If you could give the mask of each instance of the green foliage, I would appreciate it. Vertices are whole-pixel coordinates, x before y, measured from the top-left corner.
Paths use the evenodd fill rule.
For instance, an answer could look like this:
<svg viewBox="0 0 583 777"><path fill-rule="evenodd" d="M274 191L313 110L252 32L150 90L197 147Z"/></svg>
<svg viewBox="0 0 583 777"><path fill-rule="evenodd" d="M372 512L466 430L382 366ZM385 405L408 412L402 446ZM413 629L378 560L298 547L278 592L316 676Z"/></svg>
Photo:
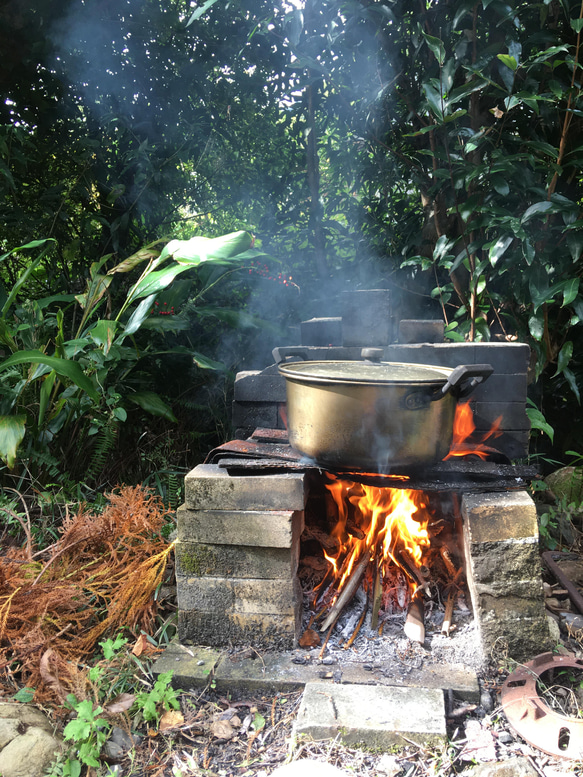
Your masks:
<svg viewBox="0 0 583 777"><path fill-rule="evenodd" d="M152 415L176 423L177 419L169 405L151 388L154 382L144 371L145 360L179 354L189 356L199 363L205 358L197 352L183 346L163 347L150 334L156 325L155 308L156 298L170 287L180 275L197 270L201 266L218 268L219 274L211 281L215 285L225 273L261 253L251 248L252 237L243 231L219 238L198 237L188 240L172 240L160 250L151 245L106 271L109 256L92 265L85 294L77 295L67 308L51 298L20 304L16 294L10 294L0 313L0 327L4 333L4 342L12 353L0 363L5 379L0 385L0 457L13 469L22 446L30 463L37 453L46 454L54 449L78 451L84 441L92 442L84 468L85 479L92 483L102 471L116 441L120 425L126 422L131 403ZM106 296L110 294L110 280L138 270L145 265L115 311L112 297L108 297L109 317L99 310ZM44 253L32 261L22 275L30 278L30 268L38 266ZM47 241L37 241L4 256L42 245ZM66 332L77 316L80 322L70 337ZM211 368L217 365L209 359L204 367ZM132 377L139 369L141 373L139 381ZM25 282L16 285L26 290Z"/></svg>
<svg viewBox="0 0 583 777"><path fill-rule="evenodd" d="M140 711L145 721L149 722L154 721L159 722L160 718L164 711L172 709L176 710L180 708L178 693L171 685L172 677L172 671L160 674L153 687L149 692L137 693L135 701L136 709Z"/></svg>

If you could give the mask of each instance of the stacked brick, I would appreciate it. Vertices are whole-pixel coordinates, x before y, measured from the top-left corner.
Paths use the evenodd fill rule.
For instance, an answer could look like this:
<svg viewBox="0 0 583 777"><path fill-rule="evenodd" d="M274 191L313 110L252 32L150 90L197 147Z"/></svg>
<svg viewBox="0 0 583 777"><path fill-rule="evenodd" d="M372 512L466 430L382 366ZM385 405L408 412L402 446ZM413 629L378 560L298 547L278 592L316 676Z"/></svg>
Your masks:
<svg viewBox="0 0 583 777"><path fill-rule="evenodd" d="M298 640L302 610L302 595L297 573L299 558L299 539L303 530L306 490L304 473L295 473L234 477L216 465L198 465L185 478L185 503L178 511L178 532L176 548L179 641L214 646L249 644L265 648L290 649Z"/></svg>

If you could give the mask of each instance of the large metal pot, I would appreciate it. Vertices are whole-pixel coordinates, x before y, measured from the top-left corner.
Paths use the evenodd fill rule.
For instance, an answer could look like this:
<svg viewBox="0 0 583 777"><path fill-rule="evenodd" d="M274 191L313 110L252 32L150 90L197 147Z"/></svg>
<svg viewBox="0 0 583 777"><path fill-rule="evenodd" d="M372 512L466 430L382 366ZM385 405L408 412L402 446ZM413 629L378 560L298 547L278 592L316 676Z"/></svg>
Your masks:
<svg viewBox="0 0 583 777"><path fill-rule="evenodd" d="M320 465L331 468L385 473L400 468L421 465L442 460L449 451L452 440L455 410L458 399L468 394L492 373L493 368L488 364L460 366L453 369L426 365L372 361L294 361L279 363L279 370L286 380L288 433L291 445Z"/></svg>

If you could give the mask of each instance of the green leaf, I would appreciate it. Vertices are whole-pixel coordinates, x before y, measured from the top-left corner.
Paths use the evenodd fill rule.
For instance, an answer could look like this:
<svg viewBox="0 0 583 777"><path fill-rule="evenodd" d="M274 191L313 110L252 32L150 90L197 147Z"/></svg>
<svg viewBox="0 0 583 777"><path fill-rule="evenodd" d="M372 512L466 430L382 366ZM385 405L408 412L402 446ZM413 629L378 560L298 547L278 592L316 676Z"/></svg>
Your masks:
<svg viewBox="0 0 583 777"><path fill-rule="evenodd" d="M562 306L570 304L575 300L578 294L579 286L579 278L573 278L564 282L563 295L563 302Z"/></svg>
<svg viewBox="0 0 583 777"><path fill-rule="evenodd" d="M251 725L255 732L259 732L265 727L266 721L264 717L257 711L254 715L253 721Z"/></svg>
<svg viewBox="0 0 583 777"><path fill-rule="evenodd" d="M535 216L539 214L545 213L554 208L553 204L547 200L535 203L528 208L523 215L521 219L521 224L525 223Z"/></svg>
<svg viewBox="0 0 583 777"><path fill-rule="evenodd" d="M187 22L186 27L187 27L195 21L199 19L217 0L208 0L201 6L197 7Z"/></svg>
<svg viewBox="0 0 583 777"><path fill-rule="evenodd" d="M104 319L106 320L99 320L87 333L87 334L95 344L104 349L103 350L104 354L108 353L114 340L117 324L115 321Z"/></svg>
<svg viewBox="0 0 583 777"><path fill-rule="evenodd" d="M557 360L557 369L555 373L554 377L563 372L569 363L572 357L573 353L573 345L572 341L567 341L563 346L560 351Z"/></svg>
<svg viewBox="0 0 583 777"><path fill-rule="evenodd" d="M53 369L42 381L39 397L38 426L41 427L43 423L45 414L49 404L52 392L56 379L57 374Z"/></svg>
<svg viewBox="0 0 583 777"><path fill-rule="evenodd" d="M11 415L9 416L0 416L0 457L11 470L15 463L17 450L25 435L26 415Z"/></svg>
<svg viewBox="0 0 583 777"><path fill-rule="evenodd" d="M511 244L513 240L513 236L506 236L498 239L489 249L489 260L493 267L498 261L502 256Z"/></svg>
<svg viewBox="0 0 583 777"><path fill-rule="evenodd" d="M572 371L568 368L564 368L562 373L566 379L570 387L579 404L580 402L580 394L576 378Z"/></svg>
<svg viewBox="0 0 583 777"><path fill-rule="evenodd" d="M546 420L543 414L532 404L526 407L526 413L530 421L531 429L538 429L548 435L552 443L554 436L554 429Z"/></svg>
<svg viewBox="0 0 583 777"><path fill-rule="evenodd" d="M143 323L149 316L156 297L156 293L154 293L142 300L130 317L123 331L123 336L131 335L139 329Z"/></svg>
<svg viewBox="0 0 583 777"><path fill-rule="evenodd" d="M498 54L497 57L504 65L514 72L517 70L518 64L514 56L503 54Z"/></svg>
<svg viewBox="0 0 583 777"><path fill-rule="evenodd" d="M437 90L433 88L430 84L424 82L423 88L427 101L434 115L441 120L443 119L443 107L444 103L441 96Z"/></svg>
<svg viewBox="0 0 583 777"><path fill-rule="evenodd" d="M544 333L544 322L541 316L530 316L528 323L530 332L533 338L538 341L541 341Z"/></svg>
<svg viewBox="0 0 583 777"><path fill-rule="evenodd" d="M177 419L170 408L158 394L148 391L140 391L127 396L131 401L138 405L144 410L152 415L162 417L171 422L177 423Z"/></svg>
<svg viewBox="0 0 583 777"><path fill-rule="evenodd" d="M33 701L34 696L35 692L35 688L29 687L23 687L18 690L12 697L13 700L23 703L29 703Z"/></svg>
<svg viewBox="0 0 583 777"><path fill-rule="evenodd" d="M136 283L129 293L124 308L125 310L133 302L137 299L151 295L156 294L169 286L176 277L190 268L190 266L172 265L170 266L150 273L145 277Z"/></svg>
<svg viewBox="0 0 583 777"><path fill-rule="evenodd" d="M174 240L167 244L163 252L167 252L175 261L192 265L211 260L223 260L232 258L251 248L252 237L248 232L241 231L214 238L209 238L197 236L187 240Z"/></svg>
<svg viewBox="0 0 583 777"><path fill-rule="evenodd" d="M446 54L444 45L442 41L438 38L431 36L424 32L421 32L428 46L436 58L441 67L444 63Z"/></svg>
<svg viewBox="0 0 583 777"><path fill-rule="evenodd" d="M572 28L576 33L580 33L583 28L583 18L573 19L572 17L569 21Z"/></svg>
<svg viewBox="0 0 583 777"><path fill-rule="evenodd" d="M76 385L83 390L97 403L99 402L99 395L95 389L92 382L83 372L79 364L73 361L53 356L48 356L39 351L32 350L30 351L21 351L11 355L0 364L0 371L15 365L28 363L35 364L42 364L48 366L61 376L69 379Z"/></svg>
<svg viewBox="0 0 583 777"><path fill-rule="evenodd" d="M203 369L209 369L221 371L225 371L226 367L224 363L213 360L197 352L191 352L194 363L199 367Z"/></svg>

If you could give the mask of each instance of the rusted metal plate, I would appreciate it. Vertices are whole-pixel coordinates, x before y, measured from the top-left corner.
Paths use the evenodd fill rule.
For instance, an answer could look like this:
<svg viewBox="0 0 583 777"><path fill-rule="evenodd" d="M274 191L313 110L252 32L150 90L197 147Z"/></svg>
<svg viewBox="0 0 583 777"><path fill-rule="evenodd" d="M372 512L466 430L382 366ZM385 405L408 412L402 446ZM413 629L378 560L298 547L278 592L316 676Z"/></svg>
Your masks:
<svg viewBox="0 0 583 777"><path fill-rule="evenodd" d="M283 443L261 442L251 439L245 440L232 440L212 450L206 458L205 463L217 463L224 458L275 459L294 462L299 460L303 457L299 453L293 450L289 444Z"/></svg>
<svg viewBox="0 0 583 777"><path fill-rule="evenodd" d="M559 668L583 670L583 661L570 656L554 655L550 653L544 653L523 665L509 675L502 688L501 696L502 708L511 726L528 742L551 756L572 759L581 759L583 755L583 720L559 714L548 706L538 693L537 682L546 671Z"/></svg>

